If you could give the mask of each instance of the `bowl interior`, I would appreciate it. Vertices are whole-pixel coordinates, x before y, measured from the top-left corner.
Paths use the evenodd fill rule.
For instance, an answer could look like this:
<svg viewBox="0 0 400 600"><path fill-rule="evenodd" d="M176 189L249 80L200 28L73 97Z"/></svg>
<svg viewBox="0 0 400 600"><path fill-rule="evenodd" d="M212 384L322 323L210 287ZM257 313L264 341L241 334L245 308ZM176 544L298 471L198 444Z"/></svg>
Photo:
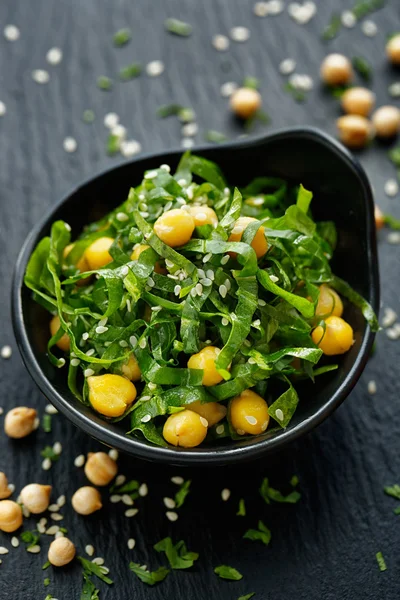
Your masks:
<svg viewBox="0 0 400 600"><path fill-rule="evenodd" d="M337 371L318 377L314 385L310 382L297 385L300 397L298 409L287 429L276 433L267 433L254 439L215 445L189 450L156 448L144 440L128 438L125 433L129 427L124 422L113 424L106 422L76 399L68 390L65 370L52 367L46 357L49 315L32 300L30 292L23 285L22 280L28 258L38 240L48 233L53 220L62 219L71 224L73 240L86 224L98 219L125 199L130 187L139 184L145 170L167 163L174 171L182 152L172 152L167 154L151 156L118 167L91 180L75 190L57 206L45 220L35 228L22 250L16 269L14 284L13 314L18 344L28 369L45 395L77 425L99 440L136 456L179 464L224 463L252 457L268 449L275 449L321 422L347 395L360 375L368 356L373 337L360 312L347 304L344 317L351 323L355 332L355 343L350 351L342 357L333 357L340 367ZM200 150L196 153L218 162L230 184L241 186L260 175L276 175L303 185L314 192L312 208L316 220L334 220L338 230L338 244L333 261L333 271L346 280L378 310L379 289L371 191L364 173L348 152L328 137L313 130L292 130L275 134L261 140Z"/></svg>

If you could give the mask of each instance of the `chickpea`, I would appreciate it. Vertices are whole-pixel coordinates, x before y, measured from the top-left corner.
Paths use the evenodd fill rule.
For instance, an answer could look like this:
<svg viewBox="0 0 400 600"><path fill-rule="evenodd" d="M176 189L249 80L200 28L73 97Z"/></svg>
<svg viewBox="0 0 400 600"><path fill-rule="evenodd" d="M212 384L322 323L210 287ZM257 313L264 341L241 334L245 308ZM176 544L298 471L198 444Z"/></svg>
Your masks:
<svg viewBox="0 0 400 600"><path fill-rule="evenodd" d="M24 487L21 491L20 497L23 504L32 514L39 514L47 510L50 503L50 498L52 486L48 485L42 485L33 483Z"/></svg>
<svg viewBox="0 0 400 600"><path fill-rule="evenodd" d="M190 239L195 227L195 222L191 214L185 210L179 209L173 209L166 212L158 218L154 224L154 231L159 238L167 245L174 248L186 244Z"/></svg>
<svg viewBox="0 0 400 600"><path fill-rule="evenodd" d="M109 252L109 250L115 239L108 237L101 237L94 241L85 251L84 256L88 264L90 270L94 270L99 269L109 264L113 260Z"/></svg>
<svg viewBox="0 0 400 600"><path fill-rule="evenodd" d="M67 333L64 333L61 337L56 344L63 352L68 352L70 348L70 339ZM59 316L55 315L50 322L50 331L52 337L59 331L61 325Z"/></svg>
<svg viewBox="0 0 400 600"><path fill-rule="evenodd" d="M395 65L400 65L400 34L396 34L387 42L386 49L386 53L390 61Z"/></svg>
<svg viewBox="0 0 400 600"><path fill-rule="evenodd" d="M8 485L8 481L6 476L4 472L0 472L0 500L8 498L12 493Z"/></svg>
<svg viewBox="0 0 400 600"><path fill-rule="evenodd" d="M319 295L318 302L316 308L315 315L320 316L332 315L334 316L341 317L343 310L343 304L341 299L337 292L329 286L323 283L319 288Z"/></svg>
<svg viewBox="0 0 400 600"><path fill-rule="evenodd" d="M262 100L260 93L254 89L242 87L236 90L231 96L230 105L233 112L239 117L243 119L248 119L255 115L255 113L261 108Z"/></svg>
<svg viewBox="0 0 400 600"><path fill-rule="evenodd" d="M377 204L375 204L374 214L375 220L375 225L377 230L379 230L383 228L385 224L384 216L381 210Z"/></svg>
<svg viewBox="0 0 400 600"><path fill-rule="evenodd" d="M96 488L89 486L83 486L76 491L72 497L71 502L74 509L78 514L85 515L89 515L102 508L101 496L99 492Z"/></svg>
<svg viewBox="0 0 400 600"><path fill-rule="evenodd" d="M198 227L206 225L211 225L215 228L218 224L218 219L216 214L214 210L207 206L199 206L191 205L189 212L193 218L195 223L195 226Z"/></svg>
<svg viewBox="0 0 400 600"><path fill-rule="evenodd" d="M60 537L53 540L49 547L48 554L48 559L50 563L54 566L59 567L64 566L70 563L74 558L76 553L76 549L74 544L66 536Z"/></svg>
<svg viewBox="0 0 400 600"><path fill-rule="evenodd" d="M135 356L131 355L126 363L122 365L122 368L121 368L123 375L133 382L140 381L141 377L141 373L139 365Z"/></svg>
<svg viewBox="0 0 400 600"><path fill-rule="evenodd" d="M372 116L372 123L375 129L376 134L378 137L387 138L393 137L398 134L400 127L400 111L396 106L385 105L376 110Z"/></svg>
<svg viewBox="0 0 400 600"><path fill-rule="evenodd" d="M228 240L230 242L237 242L241 241L243 233L247 226L252 222L257 221L257 219L250 217L239 217L235 223ZM261 258L267 251L268 247L267 241L265 237L265 228L261 225L257 232L252 241L251 246L254 250L256 254L257 258ZM232 256L235 257L237 253L231 253Z"/></svg>
<svg viewBox="0 0 400 600"><path fill-rule="evenodd" d="M354 87L345 91L341 99L341 104L345 113L359 115L366 117L369 115L375 104L375 94L366 88L358 87Z"/></svg>
<svg viewBox="0 0 400 600"><path fill-rule="evenodd" d="M336 316L330 316L325 321L326 326L325 333L322 326L317 326L312 332L312 341L322 350L325 355L331 356L345 353L350 349L354 342L352 327L344 320L340 317Z"/></svg>
<svg viewBox="0 0 400 600"><path fill-rule="evenodd" d="M121 416L129 405L135 400L137 392L134 384L124 377L119 375L111 374L104 374L106 375L91 376L87 378L89 390L89 400L94 409L101 414L110 417L114 417Z"/></svg>
<svg viewBox="0 0 400 600"><path fill-rule="evenodd" d="M85 256L84 252L76 264L77 269L81 272L84 272L89 270L89 265ZM67 258L67 257L72 250L74 246L74 244L69 244L64 248L63 255L64 259Z"/></svg>
<svg viewBox="0 0 400 600"><path fill-rule="evenodd" d="M164 424L163 435L166 441L172 445L187 448L196 447L204 440L207 434L207 426L205 418L190 410L186 410L170 415Z"/></svg>
<svg viewBox="0 0 400 600"><path fill-rule="evenodd" d="M320 75L323 82L330 86L335 86L348 84L353 79L353 71L351 63L348 58L343 55L336 53L334 53L327 56L322 62L320 70Z"/></svg>
<svg viewBox="0 0 400 600"><path fill-rule="evenodd" d="M218 356L221 351L219 348L212 346L207 346L197 353L191 356L187 364L188 368L195 369L204 370L202 382L203 386L212 386L221 382L223 378L218 372L215 365Z"/></svg>
<svg viewBox="0 0 400 600"><path fill-rule="evenodd" d="M256 393L249 389L247 389L233 399L230 404L230 417L233 428L240 434L249 434L256 435L262 433L267 429L269 422L268 406L265 400Z"/></svg>
<svg viewBox="0 0 400 600"><path fill-rule="evenodd" d="M339 137L343 144L351 148L361 148L365 146L373 136L373 130L370 123L366 118L359 115L347 115L339 118L336 122L339 134Z"/></svg>
<svg viewBox="0 0 400 600"><path fill-rule="evenodd" d="M149 248L150 248L150 246L146 244L137 244L134 248L132 253L130 257L132 261L134 260L138 260L139 257L141 253ZM154 271L159 274L165 274L167 270L163 268L158 261L157 261L154 266Z"/></svg>
<svg viewBox="0 0 400 600"><path fill-rule="evenodd" d="M226 407L218 402L211 402L201 403L199 400L188 405L188 409L198 414L206 419L210 428L217 423L225 417L227 413Z"/></svg>
<svg viewBox="0 0 400 600"><path fill-rule="evenodd" d="M6 532L13 532L17 530L22 524L23 519L22 510L20 506L16 502L9 500L2 500L0 503L0 530Z"/></svg>
<svg viewBox="0 0 400 600"><path fill-rule="evenodd" d="M25 437L34 431L35 427L35 422L37 415L37 410L30 408L21 406L10 410L5 417L4 426L5 433L12 438L19 439Z"/></svg>
<svg viewBox="0 0 400 600"><path fill-rule="evenodd" d="M84 469L86 476L92 484L99 486L104 486L109 484L115 477L118 471L117 463L107 454L103 452L97 452L95 453L89 453Z"/></svg>

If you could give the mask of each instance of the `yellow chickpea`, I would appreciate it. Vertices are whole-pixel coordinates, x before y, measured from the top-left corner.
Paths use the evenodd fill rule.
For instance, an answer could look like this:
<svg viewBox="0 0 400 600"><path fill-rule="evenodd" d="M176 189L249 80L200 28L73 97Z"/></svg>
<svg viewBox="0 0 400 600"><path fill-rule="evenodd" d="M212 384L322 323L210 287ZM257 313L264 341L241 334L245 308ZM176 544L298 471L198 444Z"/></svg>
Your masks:
<svg viewBox="0 0 400 600"><path fill-rule="evenodd" d="M91 376L87 378L89 390L89 400L94 409L98 412L108 417L117 417L122 415L130 404L135 400L137 393L134 384L124 377L119 375L111 374L104 374L106 375Z"/></svg>
<svg viewBox="0 0 400 600"><path fill-rule="evenodd" d="M334 53L327 56L322 62L320 70L320 75L323 82L330 86L344 85L350 82L353 77L353 71L351 63L348 58L340 54Z"/></svg>
<svg viewBox="0 0 400 600"><path fill-rule="evenodd" d="M52 486L48 485L42 485L33 483L24 487L21 491L20 497L23 504L32 514L39 514L47 510L50 503L50 498Z"/></svg>
<svg viewBox="0 0 400 600"><path fill-rule="evenodd" d="M336 123L339 134L339 137L343 144L351 148L361 148L365 146L373 136L373 129L369 121L365 117L358 115L346 115L337 119Z"/></svg>
<svg viewBox="0 0 400 600"><path fill-rule="evenodd" d="M99 269L109 264L113 260L109 252L109 250L115 239L108 237L101 237L94 241L85 251L84 256L88 264L90 270L94 270Z"/></svg>
<svg viewBox="0 0 400 600"><path fill-rule="evenodd" d="M194 205L190 207L189 212L193 218L195 223L195 226L198 227L206 225L211 225L215 228L218 224L218 219L216 214L214 210L207 206L196 206Z"/></svg>
<svg viewBox="0 0 400 600"><path fill-rule="evenodd" d="M0 530L8 533L16 531L22 524L23 518L21 507L16 502L9 500L2 500L0 503Z"/></svg>
<svg viewBox="0 0 400 600"><path fill-rule="evenodd" d="M217 423L225 417L227 413L227 410L225 406L217 402L213 402L201 403L199 400L188 405L188 409L198 414L206 419L210 428Z"/></svg>
<svg viewBox="0 0 400 600"><path fill-rule="evenodd" d="M237 242L241 241L243 233L247 226L252 222L257 221L257 219L250 217L239 217L235 223L228 240L230 242ZM265 235L265 228L261 225L257 232L252 241L251 246L254 250L256 254L257 258L261 258L267 251L268 245ZM234 258L236 255L235 253L231 253Z"/></svg>
<svg viewBox="0 0 400 600"><path fill-rule="evenodd" d="M385 138L393 137L398 134L400 127L400 110L394 106L387 105L381 107L374 112L372 116L372 123L375 129L375 132L378 137Z"/></svg>
<svg viewBox="0 0 400 600"><path fill-rule="evenodd" d="M61 350L65 352L69 351L70 347L70 339L67 333L64 333L61 337L56 344ZM57 333L60 328L60 319L58 315L55 315L50 322L50 331L52 337Z"/></svg>
<svg viewBox="0 0 400 600"><path fill-rule="evenodd" d="M247 389L233 399L230 404L230 417L232 425L236 432L242 435L247 434L256 435L262 433L267 429L269 421L268 406L265 400L251 389Z"/></svg>
<svg viewBox="0 0 400 600"><path fill-rule="evenodd" d="M150 246L146 244L137 244L134 248L132 253L130 257L132 261L137 260L143 251L147 250ZM167 270L163 268L158 261L157 261L154 266L154 271L159 274L165 274Z"/></svg>
<svg viewBox="0 0 400 600"><path fill-rule="evenodd" d="M59 567L64 566L70 563L74 558L76 553L76 549L74 544L66 536L57 538L50 544L48 552L48 559L50 563L54 566Z"/></svg>
<svg viewBox="0 0 400 600"><path fill-rule="evenodd" d="M369 115L375 104L375 94L366 88L358 87L354 87L345 91L341 99L341 104L345 113L359 115L366 117Z"/></svg>
<svg viewBox="0 0 400 600"><path fill-rule="evenodd" d="M164 425L163 431L163 435L166 441L172 445L187 448L195 447L202 443L207 434L208 423L206 419L195 412L186 409L182 411L169 416Z"/></svg>
<svg viewBox="0 0 400 600"><path fill-rule="evenodd" d="M10 438L19 439L25 437L34 431L37 414L37 410L26 407L16 407L8 412L5 418L4 427L5 432Z"/></svg>
<svg viewBox="0 0 400 600"><path fill-rule="evenodd" d="M386 49L386 53L390 61L395 65L400 65L400 34L396 34L387 42Z"/></svg>
<svg viewBox="0 0 400 600"><path fill-rule="evenodd" d="M348 351L354 343L353 330L351 326L344 320L340 317L334 316L330 316L325 321L326 327L324 332L323 326L317 326L312 333L312 341L322 350L324 354L329 356L342 354Z"/></svg>
<svg viewBox="0 0 400 600"><path fill-rule="evenodd" d="M0 500L2 500L8 498L12 493L11 489L9 487L7 477L4 472L0 472Z"/></svg>
<svg viewBox="0 0 400 600"><path fill-rule="evenodd" d="M166 212L158 218L154 224L154 231L159 238L167 245L174 248L186 244L190 239L193 233L195 226L195 222L191 214L185 210L179 209L173 209Z"/></svg>
<svg viewBox="0 0 400 600"><path fill-rule="evenodd" d="M236 90L231 96L230 105L233 112L239 117L243 119L248 119L253 116L261 108L262 100L260 93L254 89L242 87Z"/></svg>
<svg viewBox="0 0 400 600"><path fill-rule="evenodd" d="M114 478L118 471L117 462L104 452L97 452L95 453L89 453L84 469L86 476L92 484L99 486L107 486Z"/></svg>
<svg viewBox="0 0 400 600"><path fill-rule="evenodd" d="M77 269L81 272L84 272L89 270L89 266L86 258L84 252L76 264ZM63 255L65 259L72 250L74 246L74 244L69 244L64 248Z"/></svg>
<svg viewBox="0 0 400 600"><path fill-rule="evenodd" d="M212 386L221 382L223 378L218 372L215 365L218 356L221 351L219 348L212 346L207 346L197 353L191 356L187 364L188 368L195 369L204 370L202 382L203 386Z"/></svg>
<svg viewBox="0 0 400 600"><path fill-rule="evenodd" d="M374 214L375 222L376 229L379 230L383 228L385 224L384 216L381 210L377 204L375 204Z"/></svg>
<svg viewBox="0 0 400 600"><path fill-rule="evenodd" d="M331 315L341 317L343 310L343 304L341 299L337 292L329 286L325 284L322 284L319 289L319 295L318 302L316 308L315 314L318 316Z"/></svg>
<svg viewBox="0 0 400 600"><path fill-rule="evenodd" d="M101 496L99 492L96 488L89 486L83 486L76 491L72 497L71 502L74 509L78 514L85 515L89 515L98 510L102 508Z"/></svg>
<svg viewBox="0 0 400 600"><path fill-rule="evenodd" d="M126 363L122 365L122 368L121 368L123 375L133 382L140 381L141 377L141 373L139 365L135 356L131 355Z"/></svg>

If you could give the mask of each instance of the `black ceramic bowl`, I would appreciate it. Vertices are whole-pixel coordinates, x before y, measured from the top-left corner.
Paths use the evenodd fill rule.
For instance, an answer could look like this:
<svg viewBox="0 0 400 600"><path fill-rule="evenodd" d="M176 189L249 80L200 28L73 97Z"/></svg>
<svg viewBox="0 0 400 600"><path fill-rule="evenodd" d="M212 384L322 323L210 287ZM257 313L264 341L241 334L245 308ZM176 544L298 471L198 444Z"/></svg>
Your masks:
<svg viewBox="0 0 400 600"><path fill-rule="evenodd" d="M266 433L253 439L215 444L193 449L155 447L145 440L126 436L127 425L123 423L108 423L72 395L68 388L64 370L53 368L46 356L49 315L32 298L29 290L24 287L23 278L28 259L38 241L49 232L52 221L63 219L72 226L72 239L79 234L84 225L102 216L125 199L131 186L139 184L144 171L166 163L175 169L181 154L180 150L147 156L112 169L90 180L74 190L53 208L33 230L22 248L15 270L13 285L13 322L18 345L27 369L45 396L78 427L98 440L136 457L179 465L219 465L250 459L279 449L314 428L336 409L351 391L361 374L369 356L374 336L358 310L351 306L346 308L346 317L355 330L355 343L350 351L339 359L339 370L317 378L316 384L306 383L299 387L300 403L289 427L277 433ZM379 302L379 287L373 201L370 185L364 171L352 155L338 143L318 130L301 128L279 131L261 139L195 150L201 155L218 163L231 184L244 185L257 175L272 174L300 183L314 192L313 213L317 220L333 219L338 229L338 245L333 261L334 272L346 280L378 310Z"/></svg>

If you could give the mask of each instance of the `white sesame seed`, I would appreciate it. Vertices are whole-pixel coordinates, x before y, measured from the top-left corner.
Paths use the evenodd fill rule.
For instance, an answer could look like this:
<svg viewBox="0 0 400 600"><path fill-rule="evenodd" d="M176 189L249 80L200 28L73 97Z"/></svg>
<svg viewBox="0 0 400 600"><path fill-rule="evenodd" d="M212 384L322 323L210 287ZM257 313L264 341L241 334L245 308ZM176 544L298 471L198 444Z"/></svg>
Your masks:
<svg viewBox="0 0 400 600"><path fill-rule="evenodd" d="M398 329L394 327L392 328L390 328L386 329L386 334L388 338L392 340L396 340L400 338L400 331L396 330Z"/></svg>
<svg viewBox="0 0 400 600"><path fill-rule="evenodd" d="M40 424L40 420L39 417L37 417L34 419L33 428L35 430L37 430Z"/></svg>
<svg viewBox="0 0 400 600"><path fill-rule="evenodd" d="M387 239L388 243L393 244L400 244L400 232L396 231L395 231L388 233Z"/></svg>
<svg viewBox="0 0 400 600"><path fill-rule="evenodd" d="M186 149L192 148L194 146L194 142L192 138L186 137L181 140L181 146Z"/></svg>
<svg viewBox="0 0 400 600"><path fill-rule="evenodd" d="M305 74L301 74L293 73L289 78L289 82L295 89L306 91L310 91L313 87L313 79L309 75Z"/></svg>
<svg viewBox="0 0 400 600"><path fill-rule="evenodd" d="M66 137L63 142L63 147L66 152L71 153L75 152L77 149L77 144L76 140L72 137Z"/></svg>
<svg viewBox="0 0 400 600"><path fill-rule="evenodd" d="M8 553L9 553L9 551L6 547L2 546L0 546L0 555L4 555Z"/></svg>
<svg viewBox="0 0 400 600"><path fill-rule="evenodd" d="M167 519L172 522L174 522L178 520L178 514L174 511L167 511L166 514Z"/></svg>
<svg viewBox="0 0 400 600"><path fill-rule="evenodd" d="M219 293L223 299L224 298L225 298L227 294L228 291L225 285L223 284L219 286Z"/></svg>
<svg viewBox="0 0 400 600"><path fill-rule="evenodd" d="M219 425L216 427L216 431L217 435L220 435L224 433L225 429L224 425Z"/></svg>
<svg viewBox="0 0 400 600"><path fill-rule="evenodd" d="M47 470L51 469L52 463L50 459L49 458L45 458L42 463L42 469L47 471Z"/></svg>
<svg viewBox="0 0 400 600"><path fill-rule="evenodd" d="M136 347L138 341L136 336L132 335L131 337L130 335L129 342L133 348Z"/></svg>
<svg viewBox="0 0 400 600"><path fill-rule="evenodd" d="M0 117L4 116L6 113L6 106L4 102L0 101Z"/></svg>
<svg viewBox="0 0 400 600"><path fill-rule="evenodd" d="M198 127L197 123L193 122L191 122L182 126L181 133L183 138L184 137L191 137L197 135L198 131Z"/></svg>
<svg viewBox="0 0 400 600"><path fill-rule="evenodd" d="M76 457L74 461L74 465L77 467L82 467L85 463L85 456L82 454Z"/></svg>
<svg viewBox="0 0 400 600"><path fill-rule="evenodd" d="M58 513L51 513L50 518L55 521L60 521L64 518L62 514Z"/></svg>
<svg viewBox="0 0 400 600"><path fill-rule="evenodd" d="M250 32L248 28L241 26L237 26L239 27L235 27L230 30L230 36L233 41L240 42L244 42L248 40L250 36Z"/></svg>
<svg viewBox="0 0 400 600"><path fill-rule="evenodd" d="M122 496L122 500L123 504L127 505L128 506L133 506L134 502L132 498L127 494L123 494Z"/></svg>
<svg viewBox="0 0 400 600"><path fill-rule="evenodd" d="M113 448L109 450L108 454L111 459L115 461L117 461L119 457L119 454L117 450Z"/></svg>
<svg viewBox="0 0 400 600"><path fill-rule="evenodd" d="M341 22L344 27L348 28L352 28L356 25L357 20L355 16L352 11L348 10L341 12Z"/></svg>
<svg viewBox="0 0 400 600"><path fill-rule="evenodd" d="M270 0L268 3L268 14L270 15L274 15L274 16L281 13L284 9L284 3L280 0Z"/></svg>
<svg viewBox="0 0 400 600"><path fill-rule="evenodd" d="M106 114L103 121L106 128L111 129L112 129L118 125L119 121L119 117L116 113L112 112Z"/></svg>
<svg viewBox="0 0 400 600"><path fill-rule="evenodd" d="M120 139L121 140L125 139L127 132L126 128L122 125L118 123L118 124L114 126L111 130L112 135Z"/></svg>
<svg viewBox="0 0 400 600"><path fill-rule="evenodd" d="M241 429L237 429L236 431L238 435L245 435L245 431Z"/></svg>
<svg viewBox="0 0 400 600"><path fill-rule="evenodd" d="M229 320L225 317L224 316L221 320L221 324L224 326L227 326L229 324Z"/></svg>
<svg viewBox="0 0 400 600"><path fill-rule="evenodd" d="M62 51L61 49L57 47L53 47L47 52L46 57L47 62L52 65L57 65L62 61L63 55Z"/></svg>
<svg viewBox="0 0 400 600"><path fill-rule="evenodd" d="M59 507L63 507L64 506L66 502L66 498L65 495L61 495L57 500L57 503Z"/></svg>
<svg viewBox="0 0 400 600"><path fill-rule="evenodd" d="M114 494L110 496L110 502L113 503L118 503L122 500L122 496L118 494Z"/></svg>
<svg viewBox="0 0 400 600"><path fill-rule="evenodd" d="M108 331L108 327L99 325L101 326L99 326L96 327L95 332L98 334L102 334Z"/></svg>
<svg viewBox="0 0 400 600"><path fill-rule="evenodd" d="M172 477L171 478L171 482L175 484L176 485L182 485L184 482L184 478L180 476L174 476Z"/></svg>
<svg viewBox="0 0 400 600"><path fill-rule="evenodd" d="M129 220L129 216L126 213L122 212L118 212L116 215L116 219L120 222L125 222L125 221Z"/></svg>
<svg viewBox="0 0 400 600"><path fill-rule="evenodd" d="M202 425L207 429L209 424L207 419L201 416L200 417L200 421Z"/></svg>
<svg viewBox="0 0 400 600"><path fill-rule="evenodd" d="M392 97L399 98L400 96L400 82L395 82L388 86L388 92ZM1 110L0 112L0 117L1 115Z"/></svg>
<svg viewBox="0 0 400 600"><path fill-rule="evenodd" d="M85 546L85 551L89 557L93 556L95 550L93 546L93 545L90 544Z"/></svg>
<svg viewBox="0 0 400 600"><path fill-rule="evenodd" d="M212 285L212 280L208 278L202 278L200 281L200 282L203 286L207 287L211 285Z"/></svg>
<svg viewBox="0 0 400 600"><path fill-rule="evenodd" d="M144 401L150 400L151 398L151 396L149 395L144 395L146 396L141 396L141 398L140 399Z"/></svg>
<svg viewBox="0 0 400 600"><path fill-rule="evenodd" d="M223 501L227 501L230 498L231 492L228 488L224 488L221 493L221 497Z"/></svg>
<svg viewBox="0 0 400 600"><path fill-rule="evenodd" d="M170 509L174 509L176 505L175 500L169 497L164 497L163 500L163 502L166 508Z"/></svg>
<svg viewBox="0 0 400 600"><path fill-rule="evenodd" d="M142 349L146 348L147 342L145 338L142 338L139 343L139 347Z"/></svg>
<svg viewBox="0 0 400 600"><path fill-rule="evenodd" d="M368 392L371 396L372 395L376 394L377 390L377 386L375 381L374 380L370 380L368 383Z"/></svg>
<svg viewBox="0 0 400 600"><path fill-rule="evenodd" d="M397 195L399 188L397 181L394 179L390 179L386 181L384 188L385 194L390 197Z"/></svg>
<svg viewBox="0 0 400 600"><path fill-rule="evenodd" d="M256 364L256 360L252 357L251 356L248 360L248 363L251 364Z"/></svg>
<svg viewBox="0 0 400 600"><path fill-rule="evenodd" d="M181 291L181 287L180 285L176 285L174 288L174 293L177 297L179 295Z"/></svg>
<svg viewBox="0 0 400 600"><path fill-rule="evenodd" d="M89 337L89 334L90 333L86 332L82 334L82 338L85 342Z"/></svg>
<svg viewBox="0 0 400 600"><path fill-rule="evenodd" d="M209 253L205 255L204 256L202 260L202 261L204 264L208 262L212 257L212 253Z"/></svg>
<svg viewBox="0 0 400 600"><path fill-rule="evenodd" d="M159 168L167 172L168 174L171 170L171 169L170 165L166 164L161 164Z"/></svg>
<svg viewBox="0 0 400 600"><path fill-rule="evenodd" d="M372 21L368 20L364 20L361 25L361 29L364 34L365 35L369 37L374 37L377 33L378 29L376 24Z"/></svg>
<svg viewBox="0 0 400 600"><path fill-rule="evenodd" d="M54 415L58 413L58 410L51 404L47 404L45 408L45 411L47 414Z"/></svg>
<svg viewBox="0 0 400 600"><path fill-rule="evenodd" d="M142 417L141 422L146 423L150 421L151 419L151 415L149 414L147 414Z"/></svg>
<svg viewBox="0 0 400 600"><path fill-rule="evenodd" d="M212 44L216 50L221 51L225 51L229 48L229 44L230 44L229 40L225 35L217 34L219 35L215 35L212 39Z"/></svg>
<svg viewBox="0 0 400 600"><path fill-rule="evenodd" d="M155 282L154 281L150 276L147 280L147 284L149 287L153 287L155 286Z"/></svg>
<svg viewBox="0 0 400 600"><path fill-rule="evenodd" d="M220 90L221 96L224 97L230 97L238 88L238 84L234 82L225 82L225 83L221 85Z"/></svg>
<svg viewBox="0 0 400 600"><path fill-rule="evenodd" d="M257 319L253 321L251 325L256 328L259 328L261 324L260 320L258 319Z"/></svg>
<svg viewBox="0 0 400 600"><path fill-rule="evenodd" d="M105 559L101 557L97 557L92 560L93 565L94 564L100 565L98 566L104 565Z"/></svg>
<svg viewBox="0 0 400 600"><path fill-rule="evenodd" d="M124 157L128 158L134 156L139 153L140 153L142 149L141 145L138 141L134 140L127 140L129 141L124 141L122 142L120 147L121 153Z"/></svg>
<svg viewBox="0 0 400 600"><path fill-rule="evenodd" d="M46 530L45 526L40 523L37 525L37 529L39 533L44 534L45 532L45 528Z"/></svg>
<svg viewBox="0 0 400 600"><path fill-rule="evenodd" d="M54 443L53 448L53 452L58 455L60 455L62 451L62 447L61 443L57 441L57 442Z"/></svg>
<svg viewBox="0 0 400 600"><path fill-rule="evenodd" d="M27 552L34 554L40 553L40 551L41 549L39 545L33 545L35 546L28 547L26 548Z"/></svg>
<svg viewBox="0 0 400 600"><path fill-rule="evenodd" d="M203 292L203 287L201 283L197 283L195 288L198 295L201 296Z"/></svg>
<svg viewBox="0 0 400 600"><path fill-rule="evenodd" d="M138 512L138 509L136 508L130 508L124 513L127 518L135 516Z"/></svg>
<svg viewBox="0 0 400 600"><path fill-rule="evenodd" d="M247 422L251 425L255 425L257 424L257 420L254 416L250 415L246 415L245 418Z"/></svg>
<svg viewBox="0 0 400 600"><path fill-rule="evenodd" d="M309 22L315 14L316 10L316 6L314 2L308 1L302 5L297 3L293 3L289 4L288 8L288 12L291 17L299 24L305 24Z"/></svg>
<svg viewBox="0 0 400 600"><path fill-rule="evenodd" d="M283 421L284 419L284 415L282 410L278 408L277 410L276 408L275 414L276 418L280 421Z"/></svg>
<svg viewBox="0 0 400 600"><path fill-rule="evenodd" d="M288 75L294 72L294 71L296 67L296 63L294 59L289 58L282 60L279 66L279 70L281 74Z"/></svg>
<svg viewBox="0 0 400 600"><path fill-rule="evenodd" d="M382 326L386 328L391 326L395 323L397 319L397 315L395 311L389 307L385 308L384 313L382 320Z"/></svg>
<svg viewBox="0 0 400 600"><path fill-rule="evenodd" d="M266 306L266 302L262 299L258 299L258 305L262 307L265 306Z"/></svg>
<svg viewBox="0 0 400 600"><path fill-rule="evenodd" d="M63 537L64 537L64 533L62 531L58 531L55 535L55 539L57 539Z"/></svg>
<svg viewBox="0 0 400 600"><path fill-rule="evenodd" d="M125 276L129 273L129 267L126 265L124 265L121 269L121 273L124 277Z"/></svg>
<svg viewBox="0 0 400 600"><path fill-rule="evenodd" d="M74 359L71 359L70 364L71 362L71 366L76 367L80 365L80 360L76 358L72 358Z"/></svg>
<svg viewBox="0 0 400 600"><path fill-rule="evenodd" d="M278 277L274 275L270 275L269 277L271 281L271 282L275 283L279 281L279 278Z"/></svg>
<svg viewBox="0 0 400 600"><path fill-rule="evenodd" d="M39 523L40 525L44 525L44 527L47 523L47 518L44 518L44 517L40 519Z"/></svg>
<svg viewBox="0 0 400 600"><path fill-rule="evenodd" d="M9 483L8 486L8 488L11 492L12 494L15 490L15 485L13 483Z"/></svg>
<svg viewBox="0 0 400 600"><path fill-rule="evenodd" d="M11 539L11 545L15 548L19 546L19 539L15 536L14 535Z"/></svg>
<svg viewBox="0 0 400 600"><path fill-rule="evenodd" d="M130 538L127 543L128 549L130 549L130 550L134 549L134 548L136 544L136 542L134 538Z"/></svg>
<svg viewBox="0 0 400 600"><path fill-rule="evenodd" d="M51 504L48 508L49 511L52 512L58 512L60 507L59 506L56 502L55 504Z"/></svg>
<svg viewBox="0 0 400 600"><path fill-rule="evenodd" d="M190 290L190 295L193 297L195 297L197 294L196 288L195 287Z"/></svg>
<svg viewBox="0 0 400 600"><path fill-rule="evenodd" d="M0 354L3 359L8 359L10 358L12 354L12 350L11 346L7 345L6 345L2 347L0 351Z"/></svg>
<svg viewBox="0 0 400 600"><path fill-rule="evenodd" d="M269 3L267 2L256 2L253 8L253 11L256 16L261 17L265 17L268 15L269 11Z"/></svg>
<svg viewBox="0 0 400 600"><path fill-rule="evenodd" d="M20 36L20 30L14 25L9 24L11 25L6 25L3 31L5 37L7 41L13 42L18 40Z"/></svg>
<svg viewBox="0 0 400 600"><path fill-rule="evenodd" d="M164 66L163 62L159 60L156 60L151 62L146 65L146 72L150 77L158 76L162 74L164 70Z"/></svg>
<svg viewBox="0 0 400 600"><path fill-rule="evenodd" d="M146 483L142 483L139 488L138 490L139 496L144 497L148 495L148 487Z"/></svg>

